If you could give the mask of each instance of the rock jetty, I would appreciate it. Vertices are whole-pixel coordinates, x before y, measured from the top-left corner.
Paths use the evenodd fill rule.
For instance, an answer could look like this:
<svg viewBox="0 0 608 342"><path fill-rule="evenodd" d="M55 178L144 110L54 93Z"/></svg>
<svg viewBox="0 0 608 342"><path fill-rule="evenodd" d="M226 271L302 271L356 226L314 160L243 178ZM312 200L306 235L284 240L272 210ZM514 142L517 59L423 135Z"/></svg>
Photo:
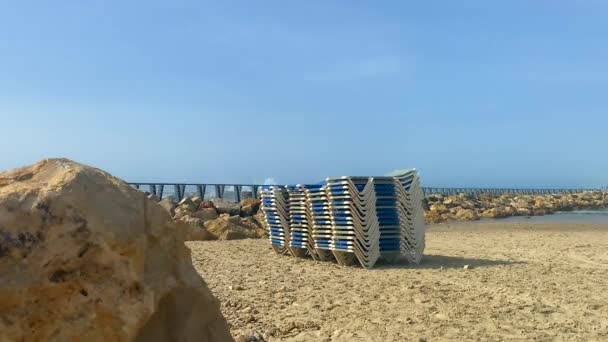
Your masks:
<svg viewBox="0 0 608 342"><path fill-rule="evenodd" d="M476 196L466 194L448 195L429 195L424 198L423 203L425 214L426 223L439 223L451 221L473 221L485 218L503 218L513 216L535 216L552 214L558 211L566 211L590 209L591 210L608 208L608 192L595 191L570 194L532 195L507 194L501 195L483 194ZM209 201L203 201L198 197L187 197L178 203L172 196L159 202L166 210L170 212L176 222L186 223L187 240L226 240L248 238L258 238L267 236L263 223L263 216L259 210L261 202L257 199L249 198L237 203L216 199Z"/></svg>
<svg viewBox="0 0 608 342"><path fill-rule="evenodd" d="M558 211L589 210L608 208L608 192L597 191L568 194L532 195L507 194L499 195L484 194L476 196L466 194L446 195L429 195L424 198L423 205L425 212L425 219L427 223L441 223L451 221L472 221L484 218L503 218L513 216L535 216L551 214ZM268 237L263 224L263 216L259 210L261 202L257 199L249 198L237 203L216 199L209 201L203 201L198 197L188 197L177 204L174 198L170 197L159 202L165 209L171 213L175 221L185 226L187 240L221 240Z"/></svg>
<svg viewBox="0 0 608 342"><path fill-rule="evenodd" d="M449 221L467 221L478 220L482 218L501 218L513 216L535 216L551 214L558 211L567 211L591 209L600 209L608 207L608 193L599 192L586 192L573 194L535 195L522 195L506 194L498 196L487 195L474 196L463 194L446 196L440 195L430 195L426 197L423 204L425 209L425 218L428 223L439 223Z"/></svg>
<svg viewBox="0 0 608 342"><path fill-rule="evenodd" d="M49 159L28 167L0 173L0 341L232 341L227 323L220 311L219 303L193 266L189 249L185 246L181 232L163 207L122 181L100 170L63 159Z"/></svg>

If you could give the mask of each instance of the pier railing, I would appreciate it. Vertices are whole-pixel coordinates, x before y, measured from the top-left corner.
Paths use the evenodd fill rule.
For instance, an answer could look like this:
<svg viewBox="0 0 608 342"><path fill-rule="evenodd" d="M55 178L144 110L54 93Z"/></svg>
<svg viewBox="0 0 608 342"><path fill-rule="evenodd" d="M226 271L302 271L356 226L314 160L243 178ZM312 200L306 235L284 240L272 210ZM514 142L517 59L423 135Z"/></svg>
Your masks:
<svg viewBox="0 0 608 342"><path fill-rule="evenodd" d="M262 185L256 184L203 184L181 183L128 183L132 186L142 191L146 191L162 199L167 196L174 196L178 201L189 195L198 196L203 199L216 198L232 200L237 202L246 197L258 197L259 189ZM535 189L531 188L468 188L446 187L422 187L422 191L425 196L437 194L442 195L467 194L473 196L477 196L485 194L495 195L510 194L533 195L560 194L567 194L584 192L589 191L603 191L599 188L539 188Z"/></svg>
<svg viewBox="0 0 608 342"><path fill-rule="evenodd" d="M128 183L132 186L140 190L148 192L156 196L160 199L167 196L174 196L177 200L181 200L187 195L193 195L198 196L202 199L215 198L226 199L230 199L238 202L242 199L248 197L258 197L259 188L263 185L247 184L201 184L179 183Z"/></svg>

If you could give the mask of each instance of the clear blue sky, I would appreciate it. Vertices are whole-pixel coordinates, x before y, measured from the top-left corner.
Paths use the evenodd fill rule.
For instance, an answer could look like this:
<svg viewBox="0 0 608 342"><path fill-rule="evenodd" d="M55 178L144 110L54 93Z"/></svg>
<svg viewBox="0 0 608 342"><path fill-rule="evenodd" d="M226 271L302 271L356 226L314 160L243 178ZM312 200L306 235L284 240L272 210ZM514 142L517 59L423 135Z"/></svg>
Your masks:
<svg viewBox="0 0 608 342"><path fill-rule="evenodd" d="M67 157L105 169L130 181L261 182L270 176L280 183L317 181L329 175L380 175L397 168L418 167L427 186L594 186L608 184L608 2L597 0L565 1L330 1L0 1L0 169L12 168L47 157Z"/></svg>

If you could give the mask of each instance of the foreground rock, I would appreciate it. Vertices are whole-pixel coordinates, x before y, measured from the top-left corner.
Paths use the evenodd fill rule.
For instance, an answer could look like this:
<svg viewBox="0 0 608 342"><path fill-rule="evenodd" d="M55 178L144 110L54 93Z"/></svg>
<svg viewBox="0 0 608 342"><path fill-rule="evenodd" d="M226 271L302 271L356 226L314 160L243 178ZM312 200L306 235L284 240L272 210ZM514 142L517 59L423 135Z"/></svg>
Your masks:
<svg viewBox="0 0 608 342"><path fill-rule="evenodd" d="M162 207L141 193L103 171L62 159L52 159L28 167L0 174L0 341L134 341L231 341L228 326L219 309L219 304L192 265L189 249L184 246L182 234Z"/></svg>

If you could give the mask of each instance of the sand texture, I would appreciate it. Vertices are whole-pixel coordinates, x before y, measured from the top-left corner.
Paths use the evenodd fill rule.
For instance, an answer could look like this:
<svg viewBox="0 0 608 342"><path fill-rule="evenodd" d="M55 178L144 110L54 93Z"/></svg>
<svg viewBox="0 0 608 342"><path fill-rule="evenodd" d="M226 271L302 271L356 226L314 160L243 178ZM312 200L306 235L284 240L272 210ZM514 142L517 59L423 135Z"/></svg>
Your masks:
<svg viewBox="0 0 608 342"><path fill-rule="evenodd" d="M528 340L608 341L608 225L574 224L488 223L462 224L431 227L427 234L427 248L421 266L412 266L405 263L394 265L381 264L371 270L338 266L334 264L276 255L270 248L266 240L188 242L193 252L193 262L222 304L222 311L228 320L234 338L261 337L271 341L357 341Z"/></svg>

